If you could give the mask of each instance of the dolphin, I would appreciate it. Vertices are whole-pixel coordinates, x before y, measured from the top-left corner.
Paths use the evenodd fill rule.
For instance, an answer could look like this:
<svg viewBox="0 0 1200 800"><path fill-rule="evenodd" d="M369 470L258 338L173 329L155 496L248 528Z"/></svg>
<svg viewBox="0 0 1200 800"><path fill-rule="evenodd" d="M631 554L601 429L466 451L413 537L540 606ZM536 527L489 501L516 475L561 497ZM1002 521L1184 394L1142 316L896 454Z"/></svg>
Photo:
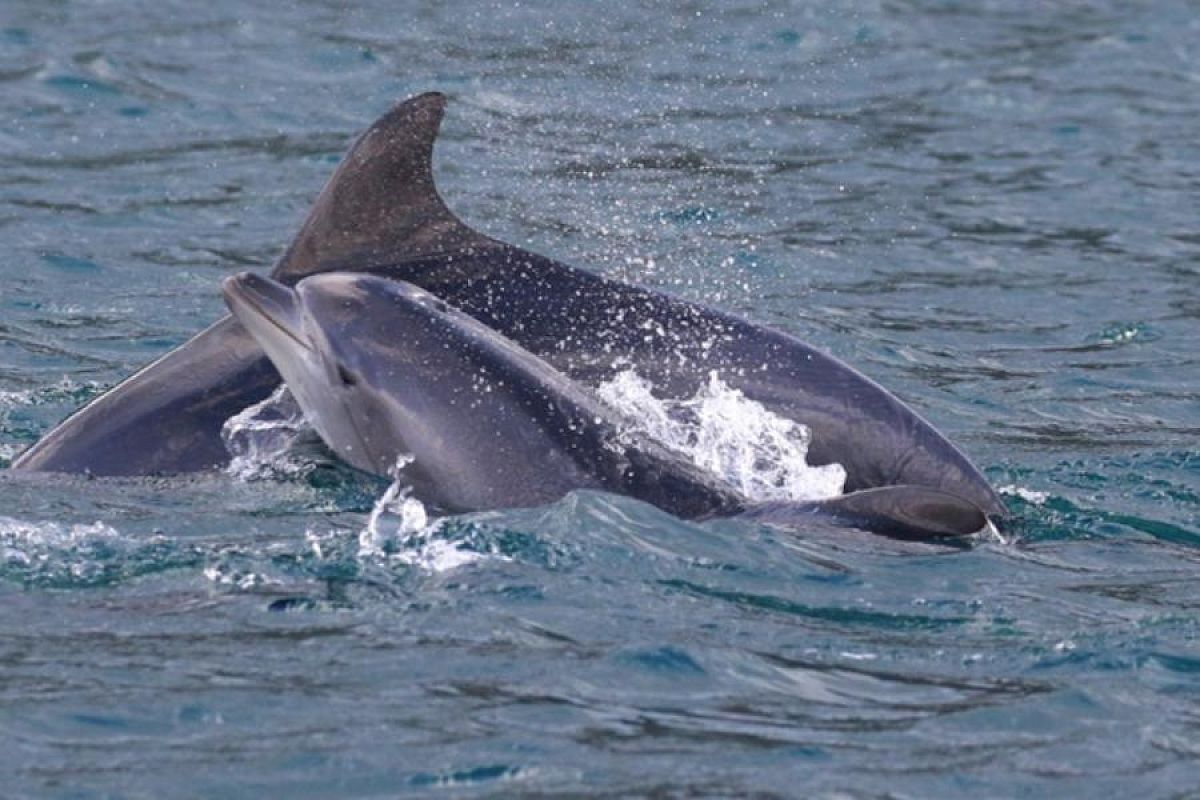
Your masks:
<svg viewBox="0 0 1200 800"><path fill-rule="evenodd" d="M710 371L717 370L726 383L774 413L807 425L813 435L808 456L814 465L840 463L847 471L846 492L898 486L922 487L961 499L993 519L1007 514L1001 499L967 457L915 412L882 387L840 361L794 337L725 312L642 287L608 279L485 236L458 220L438 195L432 175L432 151L447 99L431 92L399 104L360 135L317 198L304 224L270 275L285 286L325 272L360 272L417 285L522 347L578 383L592 387L622 369L632 368L667 398L691 397ZM254 338L234 318L226 317L73 414L20 456L11 468L113 475L176 473L218 468L229 462L219 432L226 418L269 395L281 378Z"/></svg>
<svg viewBox="0 0 1200 800"><path fill-rule="evenodd" d="M736 493L653 441L628 441L615 410L539 358L427 292L408 283L355 273L328 273L304 279L294 288L248 272L224 281L224 297L235 317L255 338L282 375L294 398L328 447L352 466L377 475L392 476L400 457L411 457L402 474L420 499L443 511L460 512L547 504L574 489L596 489L637 496L677 516L692 517L719 513L739 505Z"/></svg>
<svg viewBox="0 0 1200 800"><path fill-rule="evenodd" d="M237 321L257 340L326 444L349 464L374 474L395 477L399 468L419 498L443 511L458 512L547 504L576 489L599 489L633 496L683 518L708 518L740 515L775 524L795 524L814 513L894 537L923 540L967 536L987 529L984 512L955 496L921 487L882 487L818 501L754 503L684 457L637 433L632 421L542 359L426 291L406 282L353 273L328 273L303 279L295 288L249 272L225 280L224 296Z"/></svg>

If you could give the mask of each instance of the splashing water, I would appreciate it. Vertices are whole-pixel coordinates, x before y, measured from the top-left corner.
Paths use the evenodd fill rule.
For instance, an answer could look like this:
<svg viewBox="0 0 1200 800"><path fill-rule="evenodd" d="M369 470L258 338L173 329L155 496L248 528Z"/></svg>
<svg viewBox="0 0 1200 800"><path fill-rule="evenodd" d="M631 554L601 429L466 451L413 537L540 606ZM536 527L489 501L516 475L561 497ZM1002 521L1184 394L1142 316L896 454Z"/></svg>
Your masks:
<svg viewBox="0 0 1200 800"><path fill-rule="evenodd" d="M294 476L303 472L306 466L292 457L292 449L296 442L313 430L285 384L281 384L268 398L245 409L227 420L222 427L221 437L231 458L227 471L232 477L245 481L276 475Z"/></svg>
<svg viewBox="0 0 1200 800"><path fill-rule="evenodd" d="M415 460L410 456L401 454L392 470L393 482L375 504L370 513L365 527L359 535L359 557L378 557L392 554L397 550L396 545L430 528L428 515L423 504L411 495L411 487L402 479L401 470Z"/></svg>
<svg viewBox="0 0 1200 800"><path fill-rule="evenodd" d="M691 399L669 400L654 396L650 382L628 369L596 389L600 398L631 419L631 430L652 438L694 462L753 501L822 499L842 494L846 475L842 465L809 466L806 459L811 434L806 426L776 415L724 383L715 371ZM442 536L442 520L432 518L403 475L403 469L414 461L412 456L401 454L389 474L393 481L376 501L358 538L358 559L406 564L437 572L452 569L486 557ZM267 399L228 419L221 432L232 459L227 473L240 480L302 475L308 466L295 457L295 443L313 431L286 387L281 387Z"/></svg>
<svg viewBox="0 0 1200 800"><path fill-rule="evenodd" d="M441 530L440 520L431 520L422 502L412 495L412 490L401 474L404 467L413 462L412 456L401 454L390 473L393 481L373 505L366 524L358 537L358 558L408 564L432 571L444 571L478 560L483 555L462 549L453 541L434 537ZM222 439L232 458L226 472L237 480L248 481L280 477L287 478L302 477L313 466L297 455L297 443L316 434L286 386L282 384L270 397L245 409L227 420L222 429ZM224 583L232 582L214 572L208 578ZM319 542L321 536L310 530L306 533L312 542Z"/></svg>
<svg viewBox="0 0 1200 800"><path fill-rule="evenodd" d="M1013 484L1008 484L997 487L997 491L1002 495L1018 497L1028 503L1039 506L1045 505L1050 498L1050 494L1047 492L1035 490Z"/></svg>
<svg viewBox="0 0 1200 800"><path fill-rule="evenodd" d="M0 563L16 566L28 566L38 562L48 562L55 556L64 552L95 549L99 547L113 547L122 540L115 529L99 521L89 524L30 523L0 516Z"/></svg>
<svg viewBox="0 0 1200 800"><path fill-rule="evenodd" d="M441 528L442 519L430 520L428 512L420 500L412 496L412 487L403 479L402 470L415 460L411 455L401 454L391 472L392 483L372 508L366 525L359 535L358 558L376 560L381 559L413 565L433 572L449 570L482 559L482 554L463 549L457 542L435 537Z"/></svg>
<svg viewBox="0 0 1200 800"><path fill-rule="evenodd" d="M666 400L653 396L651 383L629 369L597 387L600 398L627 415L638 432L649 436L693 461L696 465L725 480L752 501L790 500L807 502L842 494L847 473L841 465L810 466L806 460L811 434L806 426L775 414L722 381L715 371L710 373L708 382L689 400Z"/></svg>

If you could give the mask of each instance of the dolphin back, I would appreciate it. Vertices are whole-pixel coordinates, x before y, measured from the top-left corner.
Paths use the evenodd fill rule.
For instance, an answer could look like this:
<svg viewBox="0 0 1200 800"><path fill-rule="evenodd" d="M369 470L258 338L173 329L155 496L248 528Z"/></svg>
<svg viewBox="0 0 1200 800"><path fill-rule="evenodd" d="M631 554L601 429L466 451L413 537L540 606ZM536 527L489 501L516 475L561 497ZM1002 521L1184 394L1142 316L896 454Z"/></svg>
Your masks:
<svg viewBox="0 0 1200 800"><path fill-rule="evenodd" d="M15 470L59 472L111 476L170 474L219 468L228 463L229 455L220 436L221 426L234 413L268 397L281 379L249 334L230 317L225 317L181 346L176 348L73 414L18 457L11 466Z"/></svg>

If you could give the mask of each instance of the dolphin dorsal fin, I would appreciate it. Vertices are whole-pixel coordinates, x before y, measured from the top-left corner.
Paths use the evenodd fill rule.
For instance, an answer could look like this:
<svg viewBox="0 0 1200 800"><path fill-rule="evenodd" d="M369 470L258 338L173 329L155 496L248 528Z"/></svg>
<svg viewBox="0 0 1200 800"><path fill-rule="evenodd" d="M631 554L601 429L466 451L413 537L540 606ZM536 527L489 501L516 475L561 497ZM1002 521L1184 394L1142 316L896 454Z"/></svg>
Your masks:
<svg viewBox="0 0 1200 800"><path fill-rule="evenodd" d="M338 269L364 270L431 255L491 244L491 240L468 227L448 209L435 188L432 170L432 152L446 102L445 96L434 91L403 101L369 127L352 146L318 196L304 224L271 274L288 283L310 274Z"/></svg>

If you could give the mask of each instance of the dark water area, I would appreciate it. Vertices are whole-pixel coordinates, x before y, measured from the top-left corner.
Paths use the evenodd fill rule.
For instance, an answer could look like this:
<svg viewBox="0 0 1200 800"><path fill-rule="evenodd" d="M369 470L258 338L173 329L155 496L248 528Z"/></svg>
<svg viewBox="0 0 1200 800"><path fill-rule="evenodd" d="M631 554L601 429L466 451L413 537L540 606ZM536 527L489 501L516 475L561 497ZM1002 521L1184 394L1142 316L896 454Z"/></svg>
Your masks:
<svg viewBox="0 0 1200 800"><path fill-rule="evenodd" d="M384 485L327 463L297 475L111 480L0 474L0 795L63 797L461 796L1182 797L1200 790L1200 528L1200 17L1194 4L874 2L855 4L407 4L63 3L5 0L0 22L0 467L76 408L223 314L218 285L230 273L270 269L353 136L399 99L433 89L451 98L435 165L446 201L477 229L563 261L707 302L789 331L839 356L899 394L972 455L1016 515L1007 540L944 553L816 524L798 535L742 522L686 524L629 499L581 492L549 507L458 517L430 534L419 553L457 552L467 564L363 552L363 533Z"/></svg>

